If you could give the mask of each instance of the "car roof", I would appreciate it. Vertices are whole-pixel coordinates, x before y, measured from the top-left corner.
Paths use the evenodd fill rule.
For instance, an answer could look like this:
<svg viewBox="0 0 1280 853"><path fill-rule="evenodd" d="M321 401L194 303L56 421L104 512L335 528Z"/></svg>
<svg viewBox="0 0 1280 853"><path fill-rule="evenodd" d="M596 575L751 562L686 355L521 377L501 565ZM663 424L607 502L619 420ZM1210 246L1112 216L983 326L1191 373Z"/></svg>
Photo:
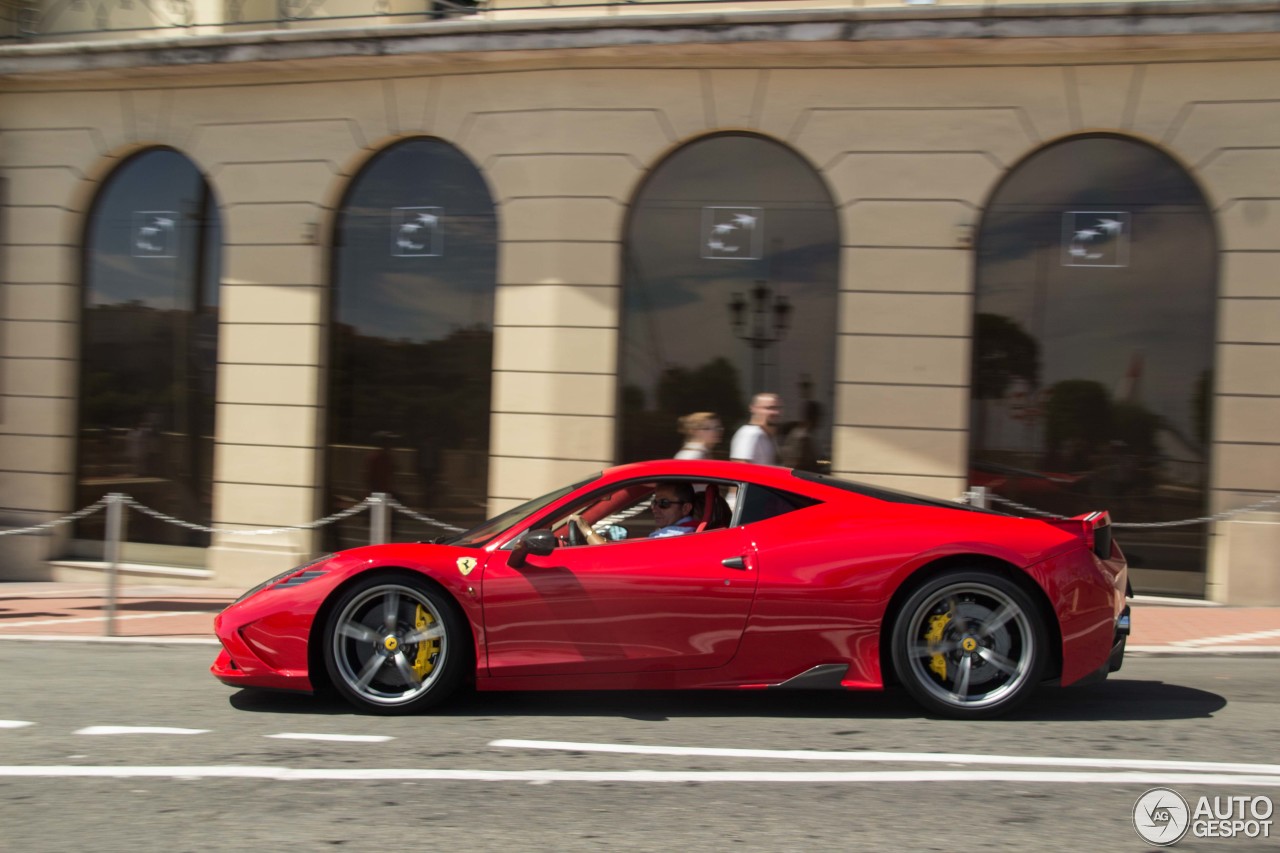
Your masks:
<svg viewBox="0 0 1280 853"><path fill-rule="evenodd" d="M905 504L996 515L1004 514L990 510L983 510L956 502L789 468L737 461L660 459L619 465L603 470L600 482L617 482L633 478L688 477L748 481L829 501L839 501L854 496L894 504Z"/></svg>
<svg viewBox="0 0 1280 853"><path fill-rule="evenodd" d="M738 461L658 459L624 464L605 469L602 473L602 478L612 481L631 478L684 476L731 480L745 480L783 487L788 483L793 483L790 488L801 488L801 484L795 481L791 469L780 466L770 466Z"/></svg>

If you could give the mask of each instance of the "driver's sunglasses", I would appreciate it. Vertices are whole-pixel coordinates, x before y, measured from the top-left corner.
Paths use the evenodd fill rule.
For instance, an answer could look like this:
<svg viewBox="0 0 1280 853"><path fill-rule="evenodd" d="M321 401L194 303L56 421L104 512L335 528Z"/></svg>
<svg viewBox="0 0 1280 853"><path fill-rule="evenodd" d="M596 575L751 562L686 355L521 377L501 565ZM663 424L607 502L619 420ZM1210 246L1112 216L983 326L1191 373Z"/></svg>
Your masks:
<svg viewBox="0 0 1280 853"><path fill-rule="evenodd" d="M663 509L667 509L673 506L680 505L681 501L675 499L661 498L654 498L651 506Z"/></svg>

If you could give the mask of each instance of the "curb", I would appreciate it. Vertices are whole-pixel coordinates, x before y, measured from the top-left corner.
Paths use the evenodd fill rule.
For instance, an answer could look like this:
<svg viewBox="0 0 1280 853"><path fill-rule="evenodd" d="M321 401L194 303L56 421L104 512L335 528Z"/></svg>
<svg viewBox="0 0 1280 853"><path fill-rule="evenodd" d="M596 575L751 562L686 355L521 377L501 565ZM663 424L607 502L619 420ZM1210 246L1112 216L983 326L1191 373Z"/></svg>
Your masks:
<svg viewBox="0 0 1280 853"><path fill-rule="evenodd" d="M10 635L0 634L0 641L7 640L33 642L69 642L121 644L172 645L198 645L221 646L220 642L215 638L191 637L130 636L54 635L28 635L14 634Z"/></svg>

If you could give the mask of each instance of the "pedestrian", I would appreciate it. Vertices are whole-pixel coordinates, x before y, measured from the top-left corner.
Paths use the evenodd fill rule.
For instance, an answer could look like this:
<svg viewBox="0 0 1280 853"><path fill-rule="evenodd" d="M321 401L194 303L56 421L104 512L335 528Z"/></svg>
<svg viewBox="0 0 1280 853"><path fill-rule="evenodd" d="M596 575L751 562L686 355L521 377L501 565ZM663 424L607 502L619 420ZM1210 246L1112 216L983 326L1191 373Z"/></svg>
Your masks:
<svg viewBox="0 0 1280 853"><path fill-rule="evenodd" d="M803 417L787 433L781 448L781 458L783 466L813 472L820 471L819 453L817 448L816 431L821 418L822 407L817 401L811 400L805 403Z"/></svg>
<svg viewBox="0 0 1280 853"><path fill-rule="evenodd" d="M731 443L730 454L731 459L769 465L777 464L778 454L775 437L782 410L781 398L777 394L769 392L755 394L749 407L750 420L736 431Z"/></svg>
<svg viewBox="0 0 1280 853"><path fill-rule="evenodd" d="M723 427L717 415L711 412L697 412L681 417L678 422L678 428L684 438L684 443L675 456L676 459L707 459L711 457L711 451L720 440L723 434Z"/></svg>

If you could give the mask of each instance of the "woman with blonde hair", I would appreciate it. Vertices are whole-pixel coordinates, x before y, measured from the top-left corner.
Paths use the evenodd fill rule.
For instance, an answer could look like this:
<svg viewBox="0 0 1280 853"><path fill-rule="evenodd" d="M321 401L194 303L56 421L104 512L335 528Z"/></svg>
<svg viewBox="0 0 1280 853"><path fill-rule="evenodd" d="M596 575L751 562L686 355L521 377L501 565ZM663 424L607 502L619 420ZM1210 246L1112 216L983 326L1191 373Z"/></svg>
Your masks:
<svg viewBox="0 0 1280 853"><path fill-rule="evenodd" d="M723 427L717 415L711 412L697 412L678 418L678 428L684 439L684 444L674 457L678 459L710 459L712 449L720 440L723 434Z"/></svg>

